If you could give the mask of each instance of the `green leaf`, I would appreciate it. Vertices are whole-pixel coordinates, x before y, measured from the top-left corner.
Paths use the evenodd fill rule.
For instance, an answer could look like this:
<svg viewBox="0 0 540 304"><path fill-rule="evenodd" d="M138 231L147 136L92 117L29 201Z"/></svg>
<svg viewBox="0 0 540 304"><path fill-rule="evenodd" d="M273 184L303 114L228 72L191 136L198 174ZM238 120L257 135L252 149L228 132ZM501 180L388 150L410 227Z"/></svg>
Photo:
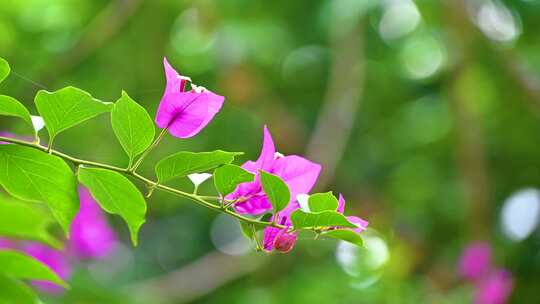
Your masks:
<svg viewBox="0 0 540 304"><path fill-rule="evenodd" d="M275 214L285 208L288 204L290 200L290 192L288 187L283 180L279 177L275 175L265 172L261 170L260 175L261 182L263 189L271 203Z"/></svg>
<svg viewBox="0 0 540 304"><path fill-rule="evenodd" d="M0 304L9 304L13 303L22 304L35 304L39 302L33 290L21 281L10 277L0 273Z"/></svg>
<svg viewBox="0 0 540 304"><path fill-rule="evenodd" d="M319 212L328 210L335 211L338 206L338 199L330 191L325 193L318 193L310 195L308 202L309 206L309 210L312 212Z"/></svg>
<svg viewBox="0 0 540 304"><path fill-rule="evenodd" d="M47 229L54 220L49 213L42 210L36 206L33 207L25 203L0 195L0 235L14 238L38 241L58 249L62 249L62 244L49 233Z"/></svg>
<svg viewBox="0 0 540 304"><path fill-rule="evenodd" d="M126 92L122 91L122 96L114 105L111 115L112 128L121 145L127 154L131 164L134 158L148 148L152 142L155 134L155 130L153 122L151 118L145 109L128 96Z"/></svg>
<svg viewBox="0 0 540 304"><path fill-rule="evenodd" d="M265 222L271 222L271 219L273 215L273 214L269 212L267 213L266 213L259 218L260 221Z"/></svg>
<svg viewBox="0 0 540 304"><path fill-rule="evenodd" d="M293 225L294 229L305 228L332 227L336 226L350 228L357 228L357 226L349 222L345 217L345 216L335 211L325 211L314 213L306 213L301 210L297 210L291 214L291 218Z"/></svg>
<svg viewBox="0 0 540 304"><path fill-rule="evenodd" d="M35 97L35 103L38 111L44 120L47 129L49 133L50 141L49 146L52 146L55 137L61 132L82 122L105 112L109 112L113 108L113 103L104 103L94 98L88 93L80 89L73 87L67 87L54 92L49 92L44 90L40 90Z"/></svg>
<svg viewBox="0 0 540 304"><path fill-rule="evenodd" d="M60 158L32 148L10 144L0 145L0 183L5 189L11 195L23 200L47 203L53 214L62 227L66 234L68 234L70 224L78 210L79 203L76 178L68 165Z"/></svg>
<svg viewBox="0 0 540 304"><path fill-rule="evenodd" d="M220 167L215 170L213 175L214 181L215 186L219 193L224 196L233 192L240 183L248 182L253 181L254 175L238 166L231 164L227 164Z"/></svg>
<svg viewBox="0 0 540 304"><path fill-rule="evenodd" d="M128 226L131 234L132 243L136 246L138 242L138 232L141 226L145 221L146 207L146 203L143 196L133 183L124 176L116 172L104 169L80 167L79 172L79 181L89 189L92 195L106 212L119 215L124 219Z"/></svg>
<svg viewBox="0 0 540 304"><path fill-rule="evenodd" d="M12 116L20 118L23 120L33 129L33 125L32 123L30 114L23 104L17 100L9 96L4 95L0 95L0 115L8 116Z"/></svg>
<svg viewBox="0 0 540 304"><path fill-rule="evenodd" d="M0 83L8 76L11 70L9 65L7 61L0 57Z"/></svg>
<svg viewBox="0 0 540 304"><path fill-rule="evenodd" d="M68 284L56 275L51 269L35 259L31 257L13 250L2 250L0 253L0 272L13 278L34 280L47 281L57 284L68 289Z"/></svg>
<svg viewBox="0 0 540 304"><path fill-rule="evenodd" d="M345 229L337 229L333 230L330 230L321 234L321 236L325 237L329 237L349 242L359 246L363 246L363 240L359 235L359 234L351 230Z"/></svg>
<svg viewBox="0 0 540 304"><path fill-rule="evenodd" d="M239 221L239 223L241 227L242 232L246 238L252 240L254 237L255 230L252 224L249 224L243 221Z"/></svg>
<svg viewBox="0 0 540 304"><path fill-rule="evenodd" d="M220 150L215 150L217 151L196 153L192 152L179 152L169 156L159 161L156 166L155 169L156 174L160 183L176 178L185 176L194 173L199 173L207 171L224 164L228 164L232 162L235 156L243 154L239 152L228 152Z"/></svg>

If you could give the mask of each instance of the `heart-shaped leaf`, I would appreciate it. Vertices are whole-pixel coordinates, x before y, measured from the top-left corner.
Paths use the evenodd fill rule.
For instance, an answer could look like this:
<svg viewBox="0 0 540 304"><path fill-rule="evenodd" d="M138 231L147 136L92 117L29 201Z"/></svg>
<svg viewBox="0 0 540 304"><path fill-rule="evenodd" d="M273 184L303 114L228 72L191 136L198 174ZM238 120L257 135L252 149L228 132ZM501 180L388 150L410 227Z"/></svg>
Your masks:
<svg viewBox="0 0 540 304"><path fill-rule="evenodd" d="M0 95L0 115L17 117L20 118L26 122L28 126L30 126L33 130L33 126L30 114L23 104L14 98L4 95Z"/></svg>
<svg viewBox="0 0 540 304"><path fill-rule="evenodd" d="M338 206L338 201L336 197L330 191L325 193L318 193L310 195L308 200L309 210L312 212L319 212L329 210L335 211Z"/></svg>
<svg viewBox="0 0 540 304"><path fill-rule="evenodd" d="M32 240L44 243L59 250L63 245L48 232L48 228L54 220L49 213L35 206L31 206L25 203L0 195L0 235L15 238Z"/></svg>
<svg viewBox="0 0 540 304"><path fill-rule="evenodd" d="M160 183L188 175L188 174L205 172L221 165L230 163L234 160L235 156L243 154L239 152L228 152L220 150L209 152L202 152L198 153L190 152L179 152L169 156L159 161L156 166L155 169L156 174Z"/></svg>
<svg viewBox="0 0 540 304"><path fill-rule="evenodd" d="M285 208L288 204L290 200L290 192L288 187L284 181L279 177L275 175L260 170L260 178L263 189L267 196L273 207L274 213L278 212Z"/></svg>
<svg viewBox="0 0 540 304"><path fill-rule="evenodd" d="M129 158L129 163L131 164L134 158L148 148L154 139L155 131L154 123L145 109L129 97L127 93L123 91L120 99L115 103L111 113L111 119L113 130L121 145L125 151Z"/></svg>
<svg viewBox="0 0 540 304"><path fill-rule="evenodd" d="M76 186L76 178L68 165L60 158L32 148L10 144L0 145L0 183L8 193L23 200L47 203L53 214L64 230L67 235L68 233L70 224L78 210L79 206L78 196Z"/></svg>
<svg viewBox="0 0 540 304"><path fill-rule="evenodd" d="M7 61L0 57L0 84L9 74L11 69Z"/></svg>
<svg viewBox="0 0 540 304"><path fill-rule="evenodd" d="M37 109L44 121L50 137L49 146L52 146L55 137L61 132L82 122L105 112L109 112L113 108L113 103L104 103L94 98L88 93L80 89L73 87L67 87L54 92L49 92L44 90L40 90L35 97L35 102Z"/></svg>
<svg viewBox="0 0 540 304"><path fill-rule="evenodd" d="M238 166L231 164L227 164L217 168L214 172L214 183L216 188L220 194L224 196L233 192L240 183L248 182L253 181L254 175Z"/></svg>
<svg viewBox="0 0 540 304"><path fill-rule="evenodd" d="M0 273L4 274L17 279L47 281L57 284L68 289L68 285L55 273L51 269L32 257L26 255L12 250L2 250L0 253Z"/></svg>
<svg viewBox="0 0 540 304"><path fill-rule="evenodd" d="M335 211L325 211L314 213L306 213L301 210L297 210L291 214L291 218L293 225L294 229L305 228L316 228L337 227L354 228L358 227L347 220L345 216Z"/></svg>
<svg viewBox="0 0 540 304"><path fill-rule="evenodd" d="M136 246L138 242L138 232L140 228L145 221L145 216L147 207L143 196L133 183L124 176L119 173L105 169L80 167L78 176L81 183L89 189L92 195L106 212L119 215L124 219L128 226L131 234L132 243Z"/></svg>
<svg viewBox="0 0 540 304"><path fill-rule="evenodd" d="M349 242L359 246L363 246L363 240L359 235L359 234L351 230L345 229L337 229L333 230L330 230L321 234L321 236L334 238L337 239Z"/></svg>

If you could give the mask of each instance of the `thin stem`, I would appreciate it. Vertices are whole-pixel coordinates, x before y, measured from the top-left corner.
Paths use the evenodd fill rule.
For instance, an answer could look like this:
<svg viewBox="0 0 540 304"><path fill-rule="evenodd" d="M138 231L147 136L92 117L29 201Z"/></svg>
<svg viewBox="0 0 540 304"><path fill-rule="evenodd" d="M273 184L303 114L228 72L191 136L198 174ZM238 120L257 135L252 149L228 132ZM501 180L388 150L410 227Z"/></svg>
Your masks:
<svg viewBox="0 0 540 304"><path fill-rule="evenodd" d="M54 140L55 137L53 136L49 139L48 146L46 152L50 154L51 154L52 147ZM36 133L37 135L37 132Z"/></svg>
<svg viewBox="0 0 540 304"><path fill-rule="evenodd" d="M236 200L225 202L225 200L223 200L222 203L222 207L223 209L227 209L237 202Z"/></svg>
<svg viewBox="0 0 540 304"><path fill-rule="evenodd" d="M254 225L251 225L253 236L253 238L256 244L257 250L263 250L263 246L261 244L257 234L257 231Z"/></svg>
<svg viewBox="0 0 540 304"><path fill-rule="evenodd" d="M220 201L221 199L221 197L217 196L207 196L199 195L199 197L205 200L209 200Z"/></svg>
<svg viewBox="0 0 540 304"><path fill-rule="evenodd" d="M166 133L168 129L169 128L164 128L160 133L153 143L147 148L139 158L134 165L129 167L129 170L134 172L140 165L145 158L160 142Z"/></svg>
<svg viewBox="0 0 540 304"><path fill-rule="evenodd" d="M6 137L0 136L0 141L7 142L36 149L47 153L50 149L50 154L54 155L72 163L77 166L80 165L84 165L106 169L128 175L142 182L149 187L158 189L164 192L167 192L180 197L186 198L202 206L215 211L229 215L247 223L259 226L272 226L278 228L285 228L284 226L273 223L266 222L246 217L228 209L224 209L220 206L209 202L206 199L215 197L206 197L188 193L174 188L159 184L156 182L128 169L106 164L80 159L46 147L34 143Z"/></svg>

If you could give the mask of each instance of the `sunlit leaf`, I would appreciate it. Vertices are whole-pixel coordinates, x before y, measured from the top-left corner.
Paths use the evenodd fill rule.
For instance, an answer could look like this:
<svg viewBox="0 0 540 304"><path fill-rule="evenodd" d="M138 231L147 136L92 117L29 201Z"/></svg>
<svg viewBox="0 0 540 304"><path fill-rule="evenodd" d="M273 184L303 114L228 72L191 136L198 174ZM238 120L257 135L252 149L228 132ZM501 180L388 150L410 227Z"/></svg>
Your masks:
<svg viewBox="0 0 540 304"><path fill-rule="evenodd" d="M291 214L291 218L293 225L295 229L303 228L332 227L337 226L342 227L353 228L357 228L357 226L349 222L345 217L345 216L335 211L325 211L314 213L306 213L301 210L297 210Z"/></svg>
<svg viewBox="0 0 540 304"><path fill-rule="evenodd" d="M119 215L124 219L128 226L130 231L132 242L136 246L138 242L138 232L141 226L145 221L146 207L146 203L143 196L133 183L124 176L119 173L105 169L80 167L79 172L79 181L90 190L92 195L106 212Z"/></svg>
<svg viewBox="0 0 540 304"><path fill-rule="evenodd" d="M288 204L290 200L290 192L288 187L282 179L275 175L262 171L260 171L260 178L263 189L272 205L275 213L280 211L285 208Z"/></svg>
<svg viewBox="0 0 540 304"><path fill-rule="evenodd" d="M215 186L219 193L224 196L234 191L239 184L241 183L253 181L254 175L238 166L231 164L227 164L217 168L214 172L214 182Z"/></svg>
<svg viewBox="0 0 540 304"><path fill-rule="evenodd" d="M67 234L69 230L69 226L79 207L78 196L76 186L76 179L70 168L62 159L44 152L28 147L7 144L5 145L0 145L0 183L8 193L23 200L47 203L54 216Z"/></svg>
<svg viewBox="0 0 540 304"><path fill-rule="evenodd" d="M338 206L338 201L336 197L330 191L325 193L318 193L310 195L309 200L308 198L309 210L312 212L319 212L329 210L335 211Z"/></svg>
<svg viewBox="0 0 540 304"><path fill-rule="evenodd" d="M334 229L336 230L332 230L322 233L321 236L334 238L337 239L349 242L359 246L363 246L363 240L359 235L359 234L351 230L345 229Z"/></svg>
<svg viewBox="0 0 540 304"><path fill-rule="evenodd" d="M49 134L51 144L55 137L61 132L82 122L112 109L113 103L104 103L94 98L88 93L80 89L73 87L67 87L54 92L49 92L44 90L40 90L35 97L35 103L38 111L44 120Z"/></svg>
<svg viewBox="0 0 540 304"><path fill-rule="evenodd" d="M11 69L7 61L0 57L0 84L9 74Z"/></svg>
<svg viewBox="0 0 540 304"><path fill-rule="evenodd" d="M30 114L23 104L14 98L4 95L0 95L0 115L18 117L25 121L27 125L33 128L33 126Z"/></svg>
<svg viewBox="0 0 540 304"><path fill-rule="evenodd" d="M51 269L32 257L26 255L12 250L0 250L0 272L13 278L44 281L48 281L59 285L66 288L69 286L55 273Z"/></svg>
<svg viewBox="0 0 540 304"><path fill-rule="evenodd" d="M169 156L159 161L155 167L155 171L159 182L164 182L176 178L185 176L189 174L205 172L221 165L230 163L234 160L235 156L243 154L239 152L228 152L220 150L209 152L202 152L198 153L190 152L179 152Z"/></svg>
<svg viewBox="0 0 540 304"><path fill-rule="evenodd" d="M5 236L13 238L32 240L44 243L55 248L61 248L62 244L48 232L48 228L54 220L49 213L34 206L34 207L22 202L0 195L0 236Z"/></svg>
<svg viewBox="0 0 540 304"><path fill-rule="evenodd" d="M155 133L155 129L153 121L145 109L129 97L127 93L123 91L120 99L115 103L111 113L111 119L113 130L121 145L127 154L131 163L135 157L144 151L152 143Z"/></svg>

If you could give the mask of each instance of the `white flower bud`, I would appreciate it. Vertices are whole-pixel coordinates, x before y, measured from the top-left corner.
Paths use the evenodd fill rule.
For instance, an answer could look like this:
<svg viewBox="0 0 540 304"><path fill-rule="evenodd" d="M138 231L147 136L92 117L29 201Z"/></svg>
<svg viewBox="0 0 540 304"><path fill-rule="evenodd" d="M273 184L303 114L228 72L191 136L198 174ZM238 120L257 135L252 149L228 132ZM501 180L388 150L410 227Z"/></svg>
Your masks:
<svg viewBox="0 0 540 304"><path fill-rule="evenodd" d="M212 176L212 174L206 173L196 173L188 175L188 177L195 186L196 187L197 187Z"/></svg>

